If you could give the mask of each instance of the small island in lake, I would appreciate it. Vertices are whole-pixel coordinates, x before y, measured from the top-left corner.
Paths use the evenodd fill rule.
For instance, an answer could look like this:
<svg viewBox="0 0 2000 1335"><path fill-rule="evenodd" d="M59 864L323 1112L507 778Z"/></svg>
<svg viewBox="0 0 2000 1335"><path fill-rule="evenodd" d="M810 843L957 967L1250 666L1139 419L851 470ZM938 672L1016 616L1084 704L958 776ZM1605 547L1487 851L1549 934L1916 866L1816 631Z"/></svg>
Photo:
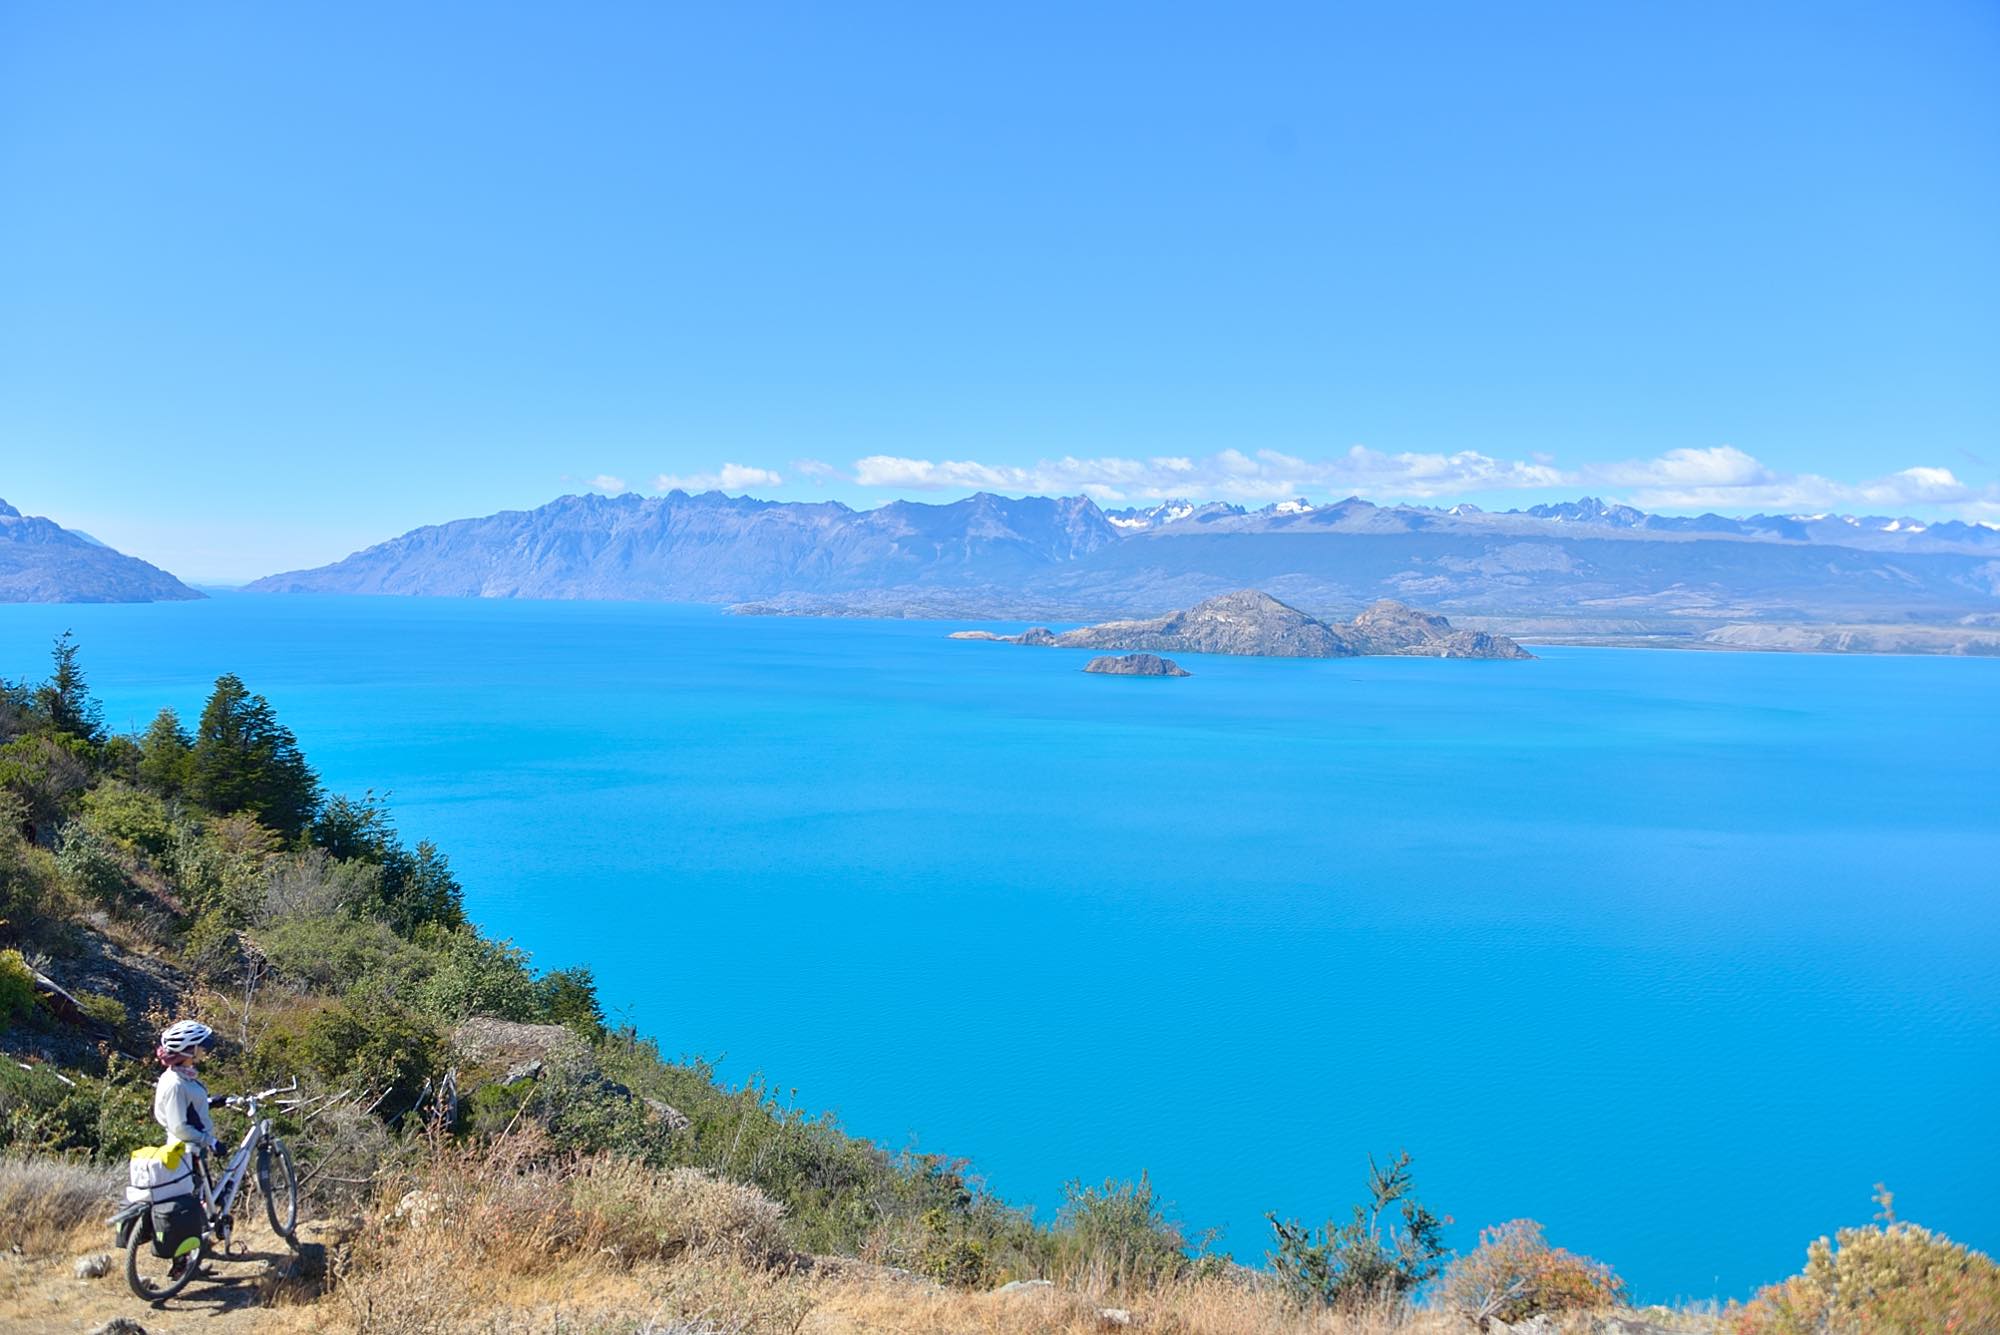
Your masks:
<svg viewBox="0 0 2000 1335"><path fill-rule="evenodd" d="M1148 653L1134 653L1117 656L1102 656L1092 659L1083 670L1088 673L1135 676L1172 677L1189 677L1190 673L1171 660Z"/></svg>
<svg viewBox="0 0 2000 1335"><path fill-rule="evenodd" d="M1246 589L1206 600L1189 609L1150 619L1113 621L1058 633L1039 626L1013 636L978 630L953 632L951 638L1051 647L1116 649L1259 656L1324 658L1385 655L1491 659L1529 659L1534 657L1506 636L1454 629L1446 618L1389 599L1373 603L1350 622L1329 624L1257 590Z"/></svg>

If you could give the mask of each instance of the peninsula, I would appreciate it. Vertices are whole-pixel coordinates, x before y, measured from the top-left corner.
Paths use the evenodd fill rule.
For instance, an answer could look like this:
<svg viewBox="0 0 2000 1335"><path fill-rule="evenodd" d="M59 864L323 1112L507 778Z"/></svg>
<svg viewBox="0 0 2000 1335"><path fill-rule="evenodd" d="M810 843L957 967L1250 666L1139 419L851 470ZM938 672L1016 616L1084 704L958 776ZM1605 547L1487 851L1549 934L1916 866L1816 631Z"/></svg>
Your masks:
<svg viewBox="0 0 2000 1335"><path fill-rule="evenodd" d="M128 603L201 599L204 595L162 570L44 517L28 515L0 500L0 603Z"/></svg>
<svg viewBox="0 0 2000 1335"><path fill-rule="evenodd" d="M1037 626L1014 636L979 630L953 632L949 638L1000 642L1041 647L1137 650L1271 657L1328 658L1368 656L1416 656L1489 659L1529 659L1533 656L1506 636L1454 629L1446 618L1386 599L1372 604L1348 623L1326 623L1256 589L1244 589L1200 602L1191 608L1148 619L1117 620L1061 632Z"/></svg>

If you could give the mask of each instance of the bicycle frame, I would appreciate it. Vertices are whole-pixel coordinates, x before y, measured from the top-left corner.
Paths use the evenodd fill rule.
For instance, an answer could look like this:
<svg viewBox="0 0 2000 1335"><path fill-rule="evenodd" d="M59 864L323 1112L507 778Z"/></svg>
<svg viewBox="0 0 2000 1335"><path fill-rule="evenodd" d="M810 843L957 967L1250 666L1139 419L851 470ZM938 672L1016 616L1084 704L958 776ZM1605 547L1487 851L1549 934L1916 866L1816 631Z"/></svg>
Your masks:
<svg viewBox="0 0 2000 1335"><path fill-rule="evenodd" d="M298 1083L296 1076L290 1085L221 1100L224 1106L244 1111L251 1122L242 1140L212 1184L206 1172L198 1174L198 1188L207 1222L226 1253L230 1244L234 1222L232 1212L257 1150L273 1133L271 1120L262 1113L262 1103L278 1095L297 1091Z"/></svg>

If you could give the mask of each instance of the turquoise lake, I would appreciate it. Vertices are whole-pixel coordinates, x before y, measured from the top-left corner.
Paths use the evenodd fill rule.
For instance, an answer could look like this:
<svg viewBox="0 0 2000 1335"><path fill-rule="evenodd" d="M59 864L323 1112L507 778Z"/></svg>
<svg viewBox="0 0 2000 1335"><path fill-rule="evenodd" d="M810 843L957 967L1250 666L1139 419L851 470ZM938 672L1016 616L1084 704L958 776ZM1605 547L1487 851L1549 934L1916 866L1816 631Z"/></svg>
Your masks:
<svg viewBox="0 0 2000 1335"><path fill-rule="evenodd" d="M1087 677L1080 652L947 641L945 623L738 618L707 608L635 604L233 597L190 605L0 608L0 676L41 676L52 636L73 627L111 724L138 729L164 704L192 719L216 674L232 670L270 698L332 790L388 789L402 829L446 849L482 925L531 949L542 966L590 963L612 1013L741 1079L754 1071L884 1143L969 1155L1002 1195L1052 1211L1066 1179L1150 1174L1192 1226L1219 1226L1239 1260L1262 1260L1267 1209L1315 1221L1346 1214L1372 1153L1411 1149L1421 1193L1469 1247L1480 1225L1533 1216L1557 1243L1611 1261L1644 1299L1734 1297L1798 1269L1811 1238L1871 1218L1874 1183L1892 1187L1900 1213L1988 1251L2000 1248L2000 661L1544 649L1535 663L1184 658L1187 681Z"/></svg>

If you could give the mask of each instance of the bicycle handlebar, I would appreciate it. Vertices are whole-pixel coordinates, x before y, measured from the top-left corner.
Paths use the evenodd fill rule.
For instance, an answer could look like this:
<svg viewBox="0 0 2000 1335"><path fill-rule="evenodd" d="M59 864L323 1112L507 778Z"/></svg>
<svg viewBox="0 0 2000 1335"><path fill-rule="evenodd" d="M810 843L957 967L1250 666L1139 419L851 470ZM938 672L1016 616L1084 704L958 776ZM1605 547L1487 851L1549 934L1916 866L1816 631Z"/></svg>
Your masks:
<svg viewBox="0 0 2000 1335"><path fill-rule="evenodd" d="M243 1108L253 1103L262 1102L277 1095L294 1092L300 1087L295 1075L288 1085L272 1088L252 1094L234 1095L223 1096L219 1101L226 1107Z"/></svg>

